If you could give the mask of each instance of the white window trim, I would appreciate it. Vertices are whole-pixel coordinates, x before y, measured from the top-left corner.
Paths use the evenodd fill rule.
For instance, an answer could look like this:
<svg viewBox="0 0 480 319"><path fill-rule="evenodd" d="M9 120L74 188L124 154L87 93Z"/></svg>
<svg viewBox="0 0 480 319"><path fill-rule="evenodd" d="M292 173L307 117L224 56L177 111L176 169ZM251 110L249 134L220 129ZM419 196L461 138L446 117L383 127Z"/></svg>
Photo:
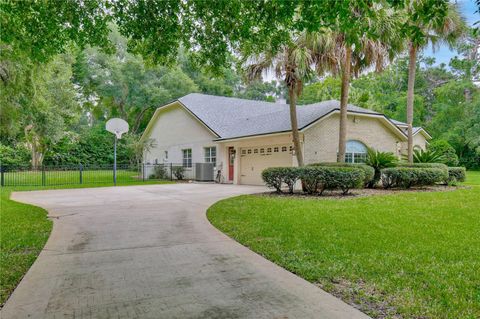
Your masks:
<svg viewBox="0 0 480 319"><path fill-rule="evenodd" d="M217 147L215 146L206 146L208 147L204 147L204 159L205 163L214 163L214 165L216 165L217 157ZM216 150L215 151L215 155L213 157L212 154L212 149ZM212 159L215 159L213 162ZM208 156L207 154L208 151ZM208 159L210 160L207 160Z"/></svg>
<svg viewBox="0 0 480 319"><path fill-rule="evenodd" d="M182 166L186 169L192 169L193 165L193 160L192 162L193 157L193 153L192 148L185 148L187 149L182 149ZM185 157L186 152L184 151L190 151L190 157ZM190 160L190 166L188 166L188 160ZM185 161L187 161L187 165L185 165Z"/></svg>

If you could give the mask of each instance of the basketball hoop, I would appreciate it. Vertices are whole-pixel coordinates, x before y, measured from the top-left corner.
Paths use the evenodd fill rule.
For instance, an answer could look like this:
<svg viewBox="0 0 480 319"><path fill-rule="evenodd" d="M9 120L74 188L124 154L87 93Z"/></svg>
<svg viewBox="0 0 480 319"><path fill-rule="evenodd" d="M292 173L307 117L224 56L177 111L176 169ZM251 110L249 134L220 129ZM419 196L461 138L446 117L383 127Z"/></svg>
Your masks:
<svg viewBox="0 0 480 319"><path fill-rule="evenodd" d="M116 170L116 155L117 139L121 139L122 134L126 133L129 129L129 125L128 124L125 120L118 118L113 118L109 120L108 120L106 124L106 130L114 134L115 135L114 150L114 160L113 179L115 187L116 185L116 175L117 177Z"/></svg>

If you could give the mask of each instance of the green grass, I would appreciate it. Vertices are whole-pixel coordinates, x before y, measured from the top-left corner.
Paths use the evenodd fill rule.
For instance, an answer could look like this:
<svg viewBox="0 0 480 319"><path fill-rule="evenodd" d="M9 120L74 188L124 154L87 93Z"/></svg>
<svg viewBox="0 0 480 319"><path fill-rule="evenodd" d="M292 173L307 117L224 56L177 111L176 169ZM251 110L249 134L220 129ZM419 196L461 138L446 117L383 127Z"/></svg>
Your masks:
<svg viewBox="0 0 480 319"><path fill-rule="evenodd" d="M47 212L42 208L30 205L19 203L9 199L12 191L22 191L67 188L80 188L114 186L110 179L111 175L105 174L101 174L95 177L97 183L93 184L59 185L42 187L37 186L5 187L0 187L0 299L0 305L4 304L8 297L35 260L45 244L50 234L52 227L52 221L46 218ZM163 181L144 181L135 180L126 182L120 181L117 185L121 186L130 185L143 185L148 184L171 183ZM105 177L102 182L101 176Z"/></svg>
<svg viewBox="0 0 480 319"><path fill-rule="evenodd" d="M82 172L81 177L78 169L76 170L48 170L44 172L40 171L22 171L8 172L4 173L4 185L9 186L40 186L44 185L48 186L59 185L80 184L80 181L85 184L108 183L113 182L113 173L112 169L108 170L104 170L100 169L96 170L86 170ZM135 170L118 169L117 172L117 183L138 182L139 180L139 172Z"/></svg>
<svg viewBox="0 0 480 319"><path fill-rule="evenodd" d="M469 172L467 185L471 188L444 192L413 192L344 199L306 199L249 195L224 200L213 205L208 211L208 218L216 227L243 244L281 266L351 303L361 304L363 311L374 317L399 318L444 318L480 318L480 172Z"/></svg>

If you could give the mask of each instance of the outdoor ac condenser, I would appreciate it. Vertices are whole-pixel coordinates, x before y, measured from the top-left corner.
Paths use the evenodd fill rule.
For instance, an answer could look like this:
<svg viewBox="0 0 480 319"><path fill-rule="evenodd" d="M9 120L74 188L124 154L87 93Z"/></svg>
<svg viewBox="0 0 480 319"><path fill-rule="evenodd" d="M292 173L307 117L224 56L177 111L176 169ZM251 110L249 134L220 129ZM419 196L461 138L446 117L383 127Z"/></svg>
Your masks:
<svg viewBox="0 0 480 319"><path fill-rule="evenodd" d="M195 180L205 182L214 180L214 164L212 163L196 163L195 170Z"/></svg>

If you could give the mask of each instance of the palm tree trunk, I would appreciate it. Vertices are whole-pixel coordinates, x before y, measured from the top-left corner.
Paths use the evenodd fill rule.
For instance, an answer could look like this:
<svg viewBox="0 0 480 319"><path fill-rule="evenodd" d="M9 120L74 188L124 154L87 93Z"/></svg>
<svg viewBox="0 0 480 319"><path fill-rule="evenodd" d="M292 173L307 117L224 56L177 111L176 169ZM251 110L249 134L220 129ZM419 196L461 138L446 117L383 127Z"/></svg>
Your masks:
<svg viewBox="0 0 480 319"><path fill-rule="evenodd" d="M289 98L290 114L292 133L292 137L296 156L299 167L304 165L303 157L303 153L301 147L299 135L298 126L296 107L296 93L294 87L289 87Z"/></svg>
<svg viewBox="0 0 480 319"><path fill-rule="evenodd" d="M337 162L345 162L346 145L347 131L347 114L348 96L350 79L351 69L351 47L347 45L346 49L345 62L343 67L342 78L341 91L340 112L339 135L339 140L338 153Z"/></svg>
<svg viewBox="0 0 480 319"><path fill-rule="evenodd" d="M416 46L412 43L410 43L409 56L409 65L407 97L407 123L408 127L407 130L408 142L407 146L408 158L409 163L413 163L413 125L414 103L414 90L416 66L416 56L417 50Z"/></svg>

